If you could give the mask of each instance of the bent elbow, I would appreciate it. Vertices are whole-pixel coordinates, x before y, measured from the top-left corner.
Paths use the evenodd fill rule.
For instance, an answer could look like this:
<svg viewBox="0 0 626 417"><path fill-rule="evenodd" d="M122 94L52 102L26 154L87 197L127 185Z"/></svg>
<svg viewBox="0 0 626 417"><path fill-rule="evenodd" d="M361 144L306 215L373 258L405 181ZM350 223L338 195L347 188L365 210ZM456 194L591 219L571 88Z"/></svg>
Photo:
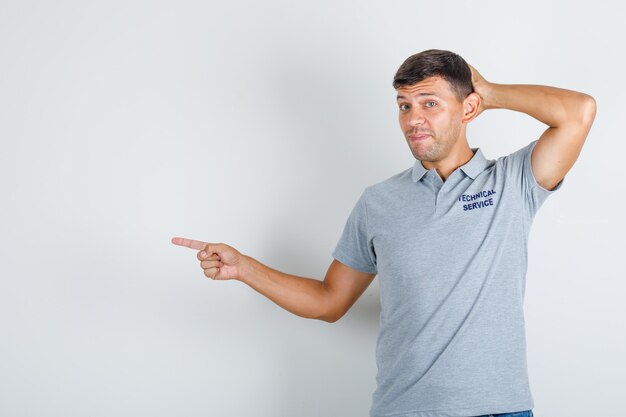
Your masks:
<svg viewBox="0 0 626 417"><path fill-rule="evenodd" d="M333 309L329 309L325 311L325 313L316 318L318 318L319 319L329 323L334 323L336 322L344 316L347 311L340 311L336 308Z"/></svg>
<svg viewBox="0 0 626 417"><path fill-rule="evenodd" d="M317 318L321 320L322 320L328 323L334 323L338 321L342 316L343 315L332 314L328 313L330 314L326 314L320 317Z"/></svg>
<svg viewBox="0 0 626 417"><path fill-rule="evenodd" d="M583 104L580 107L581 113L581 122L585 125L590 127L594 121L597 110L597 104L595 99L591 95L584 94Z"/></svg>

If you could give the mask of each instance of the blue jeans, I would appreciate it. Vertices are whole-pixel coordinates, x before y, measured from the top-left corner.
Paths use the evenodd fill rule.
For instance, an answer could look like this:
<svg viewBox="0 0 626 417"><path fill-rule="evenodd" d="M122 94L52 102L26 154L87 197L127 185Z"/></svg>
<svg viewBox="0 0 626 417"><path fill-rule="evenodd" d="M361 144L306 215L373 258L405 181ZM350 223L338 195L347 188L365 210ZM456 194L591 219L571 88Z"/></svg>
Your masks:
<svg viewBox="0 0 626 417"><path fill-rule="evenodd" d="M525 410L527 411L522 411L510 413L496 414L492 414L480 416L475 416L478 417L533 417L534 415L532 411L533 410Z"/></svg>

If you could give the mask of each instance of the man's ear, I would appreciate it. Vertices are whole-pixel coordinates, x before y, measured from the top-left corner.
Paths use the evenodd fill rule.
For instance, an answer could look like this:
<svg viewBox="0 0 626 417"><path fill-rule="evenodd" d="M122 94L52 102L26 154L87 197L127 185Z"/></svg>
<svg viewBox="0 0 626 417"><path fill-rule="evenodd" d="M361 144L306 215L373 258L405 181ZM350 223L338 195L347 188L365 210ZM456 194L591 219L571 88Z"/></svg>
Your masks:
<svg viewBox="0 0 626 417"><path fill-rule="evenodd" d="M463 100L463 114L462 123L468 123L475 118L480 114L481 99L478 93L472 92Z"/></svg>

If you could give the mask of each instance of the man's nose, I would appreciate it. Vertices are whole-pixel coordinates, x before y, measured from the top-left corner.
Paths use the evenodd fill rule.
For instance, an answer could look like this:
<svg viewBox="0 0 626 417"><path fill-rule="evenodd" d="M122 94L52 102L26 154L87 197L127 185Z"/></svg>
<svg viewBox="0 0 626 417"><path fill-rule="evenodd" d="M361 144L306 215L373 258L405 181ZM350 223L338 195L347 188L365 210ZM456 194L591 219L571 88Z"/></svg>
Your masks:
<svg viewBox="0 0 626 417"><path fill-rule="evenodd" d="M416 126L421 124L422 126L424 123L424 116L422 112L415 110L413 110L410 115L409 122L409 123L412 127L416 127Z"/></svg>

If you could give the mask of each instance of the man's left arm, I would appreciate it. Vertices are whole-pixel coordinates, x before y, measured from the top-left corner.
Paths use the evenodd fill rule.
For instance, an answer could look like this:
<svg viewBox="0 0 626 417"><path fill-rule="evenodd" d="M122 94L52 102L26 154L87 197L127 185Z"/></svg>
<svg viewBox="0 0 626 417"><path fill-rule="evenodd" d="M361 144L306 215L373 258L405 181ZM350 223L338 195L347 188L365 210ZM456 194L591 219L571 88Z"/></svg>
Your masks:
<svg viewBox="0 0 626 417"><path fill-rule="evenodd" d="M531 160L532 170L538 184L548 190L552 190L565 176L577 159L590 130L596 113L596 103L593 97L583 93L554 87L535 85L517 85L497 84L488 82L471 66L474 89L481 98L479 113L486 109L507 109L525 113L549 126L541 136L534 148Z"/></svg>

